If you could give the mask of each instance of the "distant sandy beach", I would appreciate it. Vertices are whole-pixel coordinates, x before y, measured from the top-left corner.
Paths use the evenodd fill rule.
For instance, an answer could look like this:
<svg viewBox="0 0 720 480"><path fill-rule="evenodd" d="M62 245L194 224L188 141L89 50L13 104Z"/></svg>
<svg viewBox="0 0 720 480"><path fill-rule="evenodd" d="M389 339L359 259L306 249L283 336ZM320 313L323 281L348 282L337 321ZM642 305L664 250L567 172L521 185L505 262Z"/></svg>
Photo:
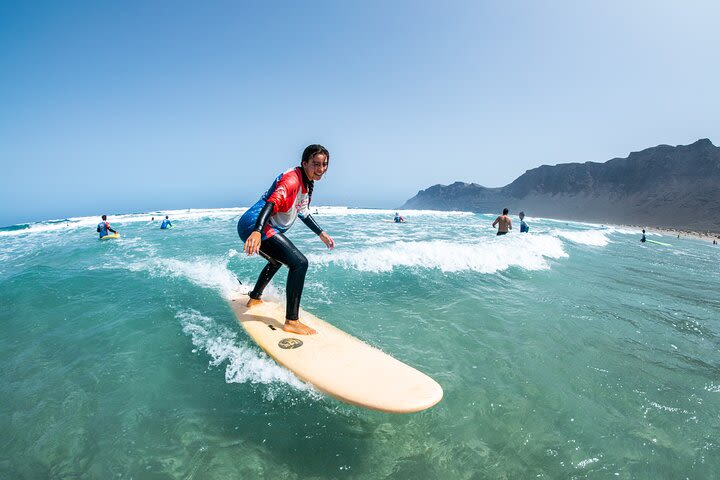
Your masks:
<svg viewBox="0 0 720 480"><path fill-rule="evenodd" d="M638 225L623 225L621 227L638 229L639 233L644 228L649 233L657 233L665 235L670 235L677 238L679 234L679 238L687 237L691 237L712 243L713 240L717 240L720 245L720 233L714 232L702 232L687 230L667 228L650 227Z"/></svg>

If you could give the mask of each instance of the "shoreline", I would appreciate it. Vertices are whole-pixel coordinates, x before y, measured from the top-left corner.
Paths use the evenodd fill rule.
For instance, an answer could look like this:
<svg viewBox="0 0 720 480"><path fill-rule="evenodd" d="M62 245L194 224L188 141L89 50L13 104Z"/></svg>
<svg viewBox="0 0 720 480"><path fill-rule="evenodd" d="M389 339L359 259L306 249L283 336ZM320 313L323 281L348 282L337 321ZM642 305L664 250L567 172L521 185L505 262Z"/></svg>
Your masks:
<svg viewBox="0 0 720 480"><path fill-rule="evenodd" d="M720 245L720 233L712 232L701 232L689 230L676 229L637 225L619 225L624 228L636 228L640 232L644 228L647 233L656 233L664 235L669 235L676 238L690 237L694 239L706 241L712 244L713 240L717 241Z"/></svg>

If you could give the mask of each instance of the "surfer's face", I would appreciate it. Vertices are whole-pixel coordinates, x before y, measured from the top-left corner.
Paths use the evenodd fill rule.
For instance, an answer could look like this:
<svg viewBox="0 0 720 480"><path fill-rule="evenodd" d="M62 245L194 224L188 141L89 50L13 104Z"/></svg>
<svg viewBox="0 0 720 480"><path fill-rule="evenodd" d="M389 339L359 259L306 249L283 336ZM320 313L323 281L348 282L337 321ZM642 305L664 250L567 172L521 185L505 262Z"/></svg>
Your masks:
<svg viewBox="0 0 720 480"><path fill-rule="evenodd" d="M328 160L326 155L322 154L318 154L313 157L307 161L302 163L303 168L308 178L313 181L320 180L324 174L327 170L328 166Z"/></svg>

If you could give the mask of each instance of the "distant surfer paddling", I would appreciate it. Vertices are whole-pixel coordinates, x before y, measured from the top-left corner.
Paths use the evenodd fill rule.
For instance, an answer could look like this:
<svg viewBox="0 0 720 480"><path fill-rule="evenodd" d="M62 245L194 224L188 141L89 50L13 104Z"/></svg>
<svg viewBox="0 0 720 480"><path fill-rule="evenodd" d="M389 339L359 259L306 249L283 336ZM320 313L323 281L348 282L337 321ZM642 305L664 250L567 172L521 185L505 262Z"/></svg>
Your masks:
<svg viewBox="0 0 720 480"><path fill-rule="evenodd" d="M99 233L99 238L103 239L102 238L109 235L108 231L114 234L118 234L115 230L111 228L106 215L101 216L102 221L97 226L96 232Z"/></svg>
<svg viewBox="0 0 720 480"><path fill-rule="evenodd" d="M508 208L504 208L502 215L496 218L492 225L494 227L498 224L498 229L497 236L504 235L508 233L508 231L512 229L512 221L508 215L509 211Z"/></svg>
<svg viewBox="0 0 720 480"><path fill-rule="evenodd" d="M302 155L300 166L288 170L278 176L256 204L249 208L241 217L238 223L238 234L244 242L244 252L248 255L261 254L268 262L261 272L253 289L249 294L248 308L262 302L261 296L265 288L283 264L289 268L286 289L286 321L283 329L288 332L305 335L316 334L315 330L300 322L298 314L301 297L309 261L284 234L298 217L331 249L335 246L334 240L320 228L311 215L309 207L315 181L320 180L328 168L330 155L327 149L320 145L314 144L306 147Z"/></svg>

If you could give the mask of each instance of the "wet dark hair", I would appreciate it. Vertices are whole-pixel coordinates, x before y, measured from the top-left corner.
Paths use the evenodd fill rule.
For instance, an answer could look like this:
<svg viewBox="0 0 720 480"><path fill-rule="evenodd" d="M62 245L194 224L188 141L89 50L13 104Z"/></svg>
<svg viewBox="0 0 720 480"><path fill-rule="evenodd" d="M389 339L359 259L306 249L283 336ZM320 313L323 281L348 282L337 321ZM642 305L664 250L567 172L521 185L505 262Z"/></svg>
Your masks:
<svg viewBox="0 0 720 480"><path fill-rule="evenodd" d="M503 211L503 215L507 215L509 212L508 208L504 208Z"/></svg>
<svg viewBox="0 0 720 480"><path fill-rule="evenodd" d="M329 164L330 156L329 151L323 146L319 144L311 144L306 147L303 152L301 160L301 164L308 162L315 156L319 154L324 154ZM314 181L307 181L308 195L308 207L312 198L312 194L314 187Z"/></svg>
<svg viewBox="0 0 720 480"><path fill-rule="evenodd" d="M102 220L106 220L107 216L106 218L106 215L103 215L101 216Z"/></svg>
<svg viewBox="0 0 720 480"><path fill-rule="evenodd" d="M305 163L311 159L316 155L320 154L324 154L329 162L330 158L330 155L328 151L324 146L317 144L311 144L306 147L303 152L302 156L301 163Z"/></svg>
<svg viewBox="0 0 720 480"><path fill-rule="evenodd" d="M166 215L165 218L168 219L168 215Z"/></svg>

